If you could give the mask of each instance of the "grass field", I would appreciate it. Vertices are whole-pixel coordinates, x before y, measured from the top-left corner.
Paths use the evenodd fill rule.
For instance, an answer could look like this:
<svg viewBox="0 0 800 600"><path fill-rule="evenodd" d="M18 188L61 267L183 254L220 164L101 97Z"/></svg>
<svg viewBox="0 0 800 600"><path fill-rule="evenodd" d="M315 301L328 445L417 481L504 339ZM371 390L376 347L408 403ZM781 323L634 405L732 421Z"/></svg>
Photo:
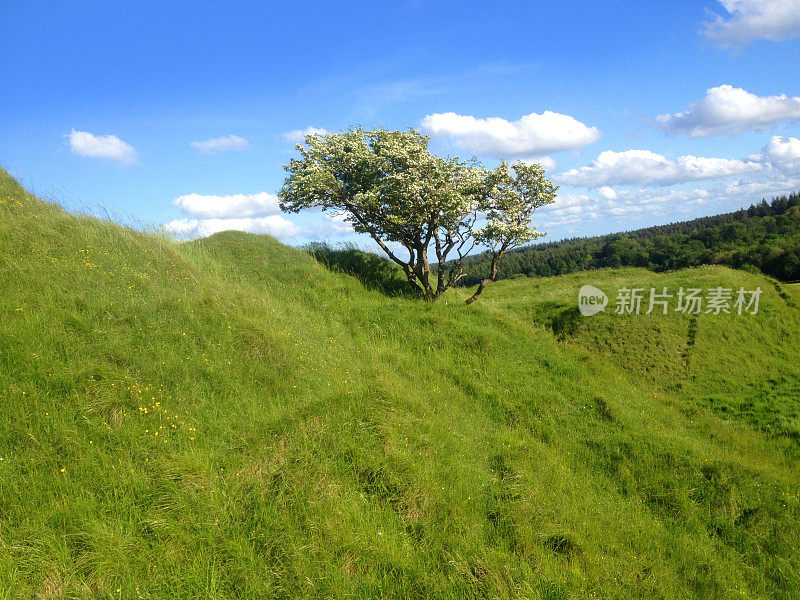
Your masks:
<svg viewBox="0 0 800 600"><path fill-rule="evenodd" d="M382 293L270 238L229 232L185 245L86 217L75 217L26 193L4 171L0 176L0 598L677 598L800 598L800 387L798 291L760 276L714 267L663 274L631 269L497 282L476 305L464 306L467 290L455 290L437 305ZM623 285L763 288L758 315L575 315L577 289L586 282L610 292Z"/></svg>

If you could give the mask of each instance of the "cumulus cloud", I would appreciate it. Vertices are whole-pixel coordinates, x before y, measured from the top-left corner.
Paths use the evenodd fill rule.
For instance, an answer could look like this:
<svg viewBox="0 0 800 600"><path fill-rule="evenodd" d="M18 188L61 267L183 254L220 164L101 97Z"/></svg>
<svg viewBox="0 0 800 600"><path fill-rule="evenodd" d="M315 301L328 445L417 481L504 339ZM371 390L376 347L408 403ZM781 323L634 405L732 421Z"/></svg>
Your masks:
<svg viewBox="0 0 800 600"><path fill-rule="evenodd" d="M203 237L225 230L236 230L254 233L266 233L279 238L293 237L301 232L300 227L280 215L279 201L277 196L264 192L249 195L239 194L225 196L193 194L183 195L174 200L173 204L179 207L185 216L167 223L165 228L180 237L188 238Z"/></svg>
<svg viewBox="0 0 800 600"><path fill-rule="evenodd" d="M693 157L681 157L673 162L650 151L604 152L587 167L571 170L556 179L560 182L596 188L596 196L589 194L560 195L553 204L539 210L547 216L544 226L548 227L579 223L600 222L610 219L646 219L653 223L679 220L712 213L733 211L766 198L788 194L800 187L800 139L773 135L759 154L753 154L744 160L708 159ZM668 185L732 175L746 172L750 177L743 179L722 181L707 189L666 189ZM613 188L609 185L619 185L624 187Z"/></svg>
<svg viewBox="0 0 800 600"><path fill-rule="evenodd" d="M618 195L616 191L612 188L607 186L603 186L598 189L598 193L602 196L608 200L615 200Z"/></svg>
<svg viewBox="0 0 800 600"><path fill-rule="evenodd" d="M730 183L724 185L720 195L726 198L737 197L746 197L751 203L755 203L761 199L790 194L800 188L800 178L785 178L785 179L769 181L738 181Z"/></svg>
<svg viewBox="0 0 800 600"><path fill-rule="evenodd" d="M537 213L541 212L543 216L543 227L556 227L645 215L656 216L667 212L672 208L688 204L707 196L708 192L704 190L654 190L653 189L622 190L613 194L604 193L599 190L600 198L584 194L559 194L554 203L541 208ZM601 188L608 192L611 188Z"/></svg>
<svg viewBox="0 0 800 600"><path fill-rule="evenodd" d="M697 157L689 155L680 157L674 161L648 150L630 150L622 152L616 152L608 150L601 153L590 165L568 171L556 178L560 183L588 187L596 187L616 185L647 184L667 185L698 180L717 178L759 170L762 166L758 161L750 161Z"/></svg>
<svg viewBox="0 0 800 600"><path fill-rule="evenodd" d="M702 204L710 197L710 192L705 189L695 188L683 190L670 190L660 189L639 188L635 189L619 190L613 200L605 204L612 209L612 213L620 215L629 212L639 212L639 210L648 210L648 205L660 205L668 203L683 205L688 204Z"/></svg>
<svg viewBox="0 0 800 600"><path fill-rule="evenodd" d="M752 203L757 203L763 197L788 193L794 188L790 183L797 184L797 181L781 184L741 181L716 185L711 188L673 189L638 187L633 189L617 190L613 198L609 198L598 190L599 197L583 194L569 194L559 195L554 203L540 209L536 213L542 215L542 227L548 228L575 225L603 224L608 231L616 231L666 222L684 220L711 213L733 211Z"/></svg>
<svg viewBox="0 0 800 600"><path fill-rule="evenodd" d="M602 133L595 127L589 127L570 116L549 111L540 114L532 113L512 122L499 117L479 118L450 112L428 115L421 122L421 127L433 136L440 138L449 138L458 146L480 155L531 157L540 156L553 152L583 147L600 139Z"/></svg>
<svg viewBox="0 0 800 600"><path fill-rule="evenodd" d="M541 166L546 172L554 171L557 167L557 163L554 159L549 156L543 156L539 157L528 158L522 161L527 164L537 164Z"/></svg>
<svg viewBox="0 0 800 600"><path fill-rule="evenodd" d="M311 135L325 135L329 133L326 129L313 127L310 126L302 130L299 129L290 131L283 134L284 139L292 143L300 143L304 141L306 136Z"/></svg>
<svg viewBox="0 0 800 600"><path fill-rule="evenodd" d="M669 134L688 135L695 137L704 137L723 134L734 135L747 131L759 131L767 129L782 121L800 119L800 97L790 97L783 95L761 97L730 85L722 85L707 90L706 97L689 105L684 111L674 114L664 114L656 117L656 126Z"/></svg>
<svg viewBox="0 0 800 600"><path fill-rule="evenodd" d="M703 33L707 38L725 47L742 45L759 38L775 41L779 41L800 36L800 0L718 0L728 15L724 16L716 15L714 19L705 25Z"/></svg>
<svg viewBox="0 0 800 600"><path fill-rule="evenodd" d="M280 212L278 196L263 192L250 195L238 194L225 196L193 194L181 195L172 202L181 209L184 214L199 218L207 219L214 218L220 219L250 217L261 217L269 215L275 215Z"/></svg>
<svg viewBox="0 0 800 600"><path fill-rule="evenodd" d="M179 207L184 216L169 222L163 227L179 237L188 239L208 236L221 231L234 230L260 234L269 234L280 239L299 237L310 239L323 239L351 234L354 231L343 215L320 213L319 219L309 222L302 227L282 216L277 195L265 192L247 195L241 194L223 196L215 195L189 194L180 196L173 201L174 206Z"/></svg>
<svg viewBox="0 0 800 600"><path fill-rule="evenodd" d="M203 152L210 153L230 151L243 150L247 149L249 145L248 139L232 134L231 135L223 136L202 141L190 142L191 146Z"/></svg>
<svg viewBox="0 0 800 600"><path fill-rule="evenodd" d="M210 218L204 219L184 218L171 221L164 226L167 230L182 238L190 238L205 237L223 231L233 230L251 233L268 234L278 238L286 238L298 235L301 231L300 227L279 215L270 215L261 217L227 218Z"/></svg>
<svg viewBox="0 0 800 600"><path fill-rule="evenodd" d="M599 210L600 206L598 200L587 195L569 194L559 194L553 203L538 209L537 214L541 213L543 217L542 227L546 228L562 226L585 221L597 219L600 215Z"/></svg>
<svg viewBox="0 0 800 600"><path fill-rule="evenodd" d="M108 159L128 164L136 162L137 153L134 148L114 135L96 136L88 132L72 130L68 137L72 152L83 156Z"/></svg>
<svg viewBox="0 0 800 600"><path fill-rule="evenodd" d="M800 176L800 139L789 137L773 136L764 148L761 154L757 154L750 157L750 159L758 161L779 171L785 175L795 175Z"/></svg>

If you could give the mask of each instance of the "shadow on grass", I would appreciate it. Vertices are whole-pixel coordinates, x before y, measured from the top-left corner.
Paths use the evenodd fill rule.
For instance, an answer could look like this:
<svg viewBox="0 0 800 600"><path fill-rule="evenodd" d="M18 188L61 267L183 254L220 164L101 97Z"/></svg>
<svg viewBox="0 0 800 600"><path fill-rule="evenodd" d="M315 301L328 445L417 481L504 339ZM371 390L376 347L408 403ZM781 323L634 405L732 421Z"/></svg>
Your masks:
<svg viewBox="0 0 800 600"><path fill-rule="evenodd" d="M335 247L325 243L313 243L302 248L327 268L331 270L344 273L356 277L367 288L376 290L388 296L400 296L414 298L420 297L418 293L406 279L401 268L385 258L378 255L362 251L353 244L343 244Z"/></svg>

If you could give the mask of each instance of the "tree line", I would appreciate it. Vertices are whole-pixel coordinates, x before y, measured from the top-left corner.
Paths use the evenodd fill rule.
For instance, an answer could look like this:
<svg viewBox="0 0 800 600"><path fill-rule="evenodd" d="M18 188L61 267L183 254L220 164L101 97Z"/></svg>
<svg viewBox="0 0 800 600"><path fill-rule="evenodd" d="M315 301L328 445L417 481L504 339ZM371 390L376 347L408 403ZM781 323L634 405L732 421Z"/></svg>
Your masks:
<svg viewBox="0 0 800 600"><path fill-rule="evenodd" d="M544 277L602 268L641 267L657 272L711 264L717 264L769 275L783 281L800 281L800 193L796 192L787 196L776 197L770 203L765 200L746 209L724 214L615 234L528 245L508 252L497 269L497 280L523 276ZM463 264L465 275L458 283L463 286L477 285L490 264L491 256L479 254L467 258Z"/></svg>

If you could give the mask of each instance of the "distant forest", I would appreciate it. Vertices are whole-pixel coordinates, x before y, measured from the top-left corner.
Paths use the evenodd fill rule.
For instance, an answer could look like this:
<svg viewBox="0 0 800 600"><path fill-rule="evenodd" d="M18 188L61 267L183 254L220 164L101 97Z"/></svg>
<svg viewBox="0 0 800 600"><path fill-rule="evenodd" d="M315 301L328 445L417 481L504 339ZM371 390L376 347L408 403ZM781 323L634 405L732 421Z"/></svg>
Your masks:
<svg viewBox="0 0 800 600"><path fill-rule="evenodd" d="M770 204L765 200L744 210L622 233L586 238L577 238L522 247L506 254L499 263L498 280L524 276L543 277L601 268L630 266L646 268L657 272L709 264L719 264L753 272L759 271L783 281L800 281L800 192L776 198ZM466 276L459 282L463 287L477 284L488 270L490 255L480 254L465 260Z"/></svg>

